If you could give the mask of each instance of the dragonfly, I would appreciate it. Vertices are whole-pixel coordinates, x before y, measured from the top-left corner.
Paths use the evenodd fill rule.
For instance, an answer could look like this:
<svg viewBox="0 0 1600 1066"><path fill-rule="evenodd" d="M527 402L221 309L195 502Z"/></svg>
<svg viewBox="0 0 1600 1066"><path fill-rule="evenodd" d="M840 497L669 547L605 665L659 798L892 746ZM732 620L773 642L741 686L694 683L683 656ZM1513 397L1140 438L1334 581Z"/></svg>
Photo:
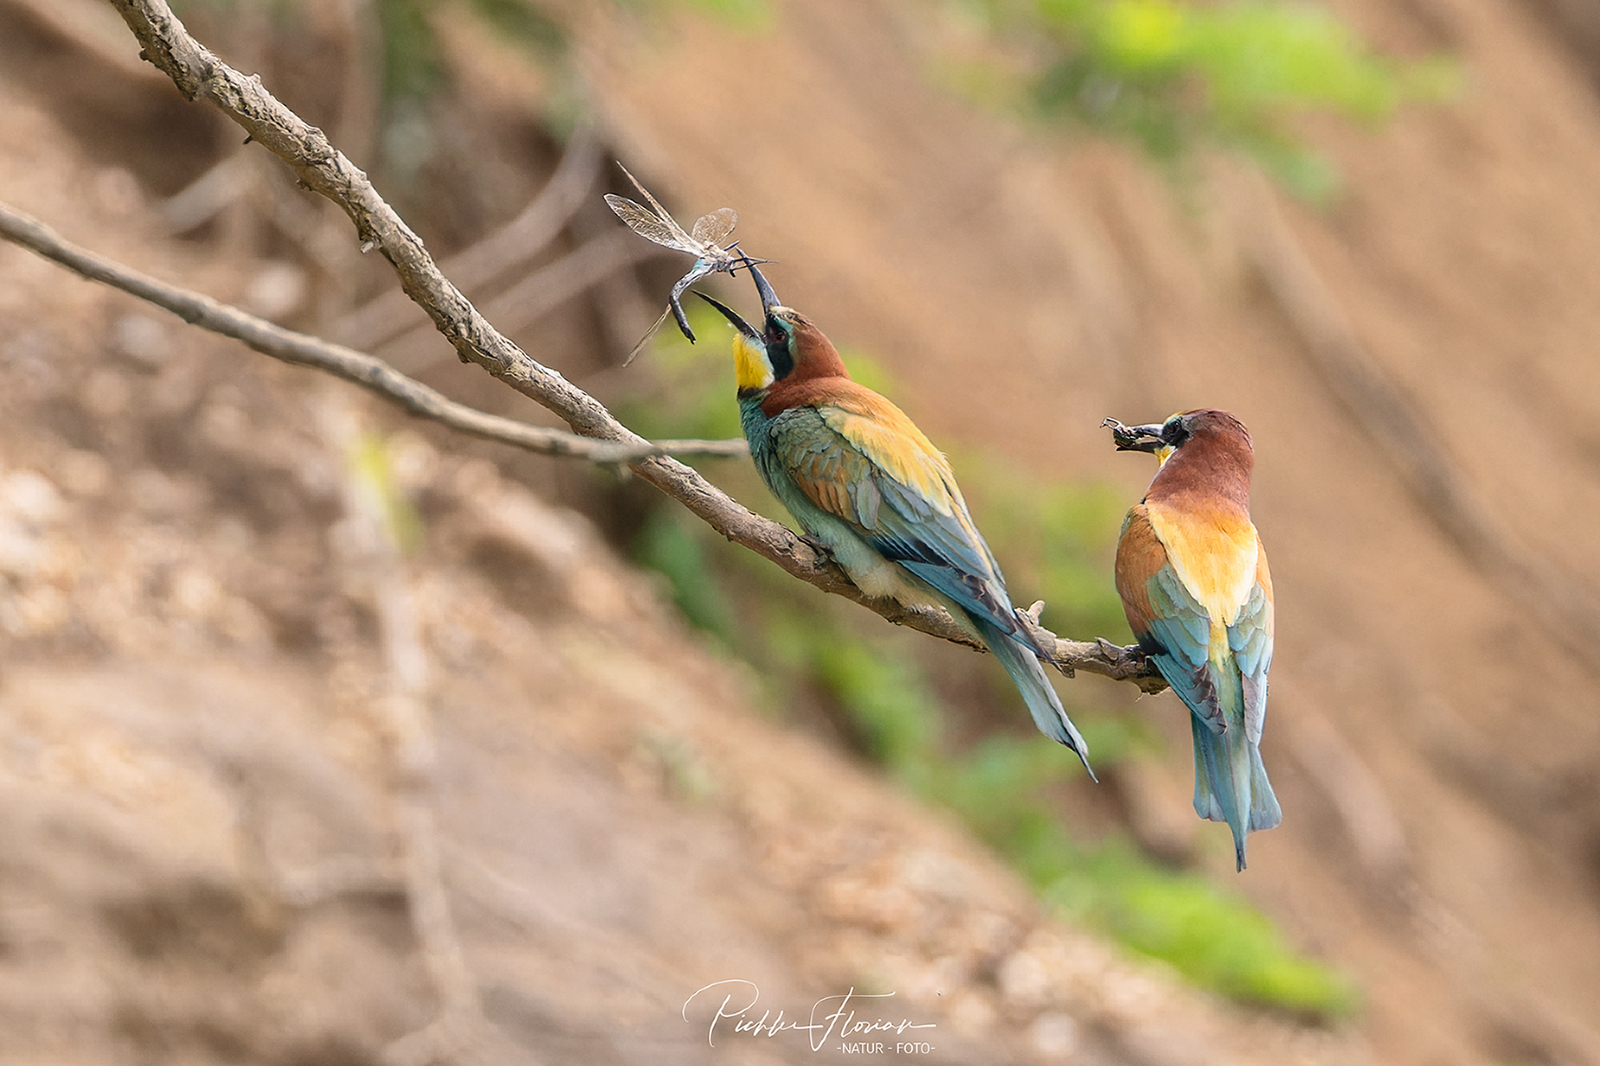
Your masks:
<svg viewBox="0 0 1600 1066"><path fill-rule="evenodd" d="M604 198L613 211L634 232L657 244L694 256L695 261L689 272L677 281L670 293L667 307L631 351L623 365L629 364L671 314L684 335L692 344L696 339L679 300L686 289L701 278L720 272L732 274L748 264L769 262L764 259L752 259L737 249L737 242L724 247L723 243L735 228L739 217L733 208L723 207L699 217L687 233L649 191L619 161L618 165L648 203L648 207L619 195L607 193Z"/></svg>

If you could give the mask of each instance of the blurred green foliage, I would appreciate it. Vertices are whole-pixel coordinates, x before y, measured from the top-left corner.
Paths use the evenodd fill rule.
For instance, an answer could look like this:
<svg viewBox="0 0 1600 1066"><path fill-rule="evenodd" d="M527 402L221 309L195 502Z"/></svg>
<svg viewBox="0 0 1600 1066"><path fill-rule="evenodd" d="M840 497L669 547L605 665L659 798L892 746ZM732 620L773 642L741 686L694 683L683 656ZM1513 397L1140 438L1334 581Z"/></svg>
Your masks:
<svg viewBox="0 0 1600 1066"><path fill-rule="evenodd" d="M1377 54L1326 8L1297 0L1224 0L1204 4L1185 0L947 0L946 11L990 45L982 58L952 56L950 70L970 91L1023 105L1050 119L1069 119L1134 140L1158 160L1175 167L1196 147L1213 145L1245 152L1291 190L1309 199L1327 198L1337 183L1334 169L1307 145L1296 129L1296 121L1307 115L1332 114L1369 123L1383 120L1404 100L1439 98L1455 89L1455 66L1438 56L1409 64Z"/></svg>
<svg viewBox="0 0 1600 1066"><path fill-rule="evenodd" d="M992 735L964 748L949 742L953 714L912 649L917 640L837 598L822 596L726 541L681 509L663 500L642 525L634 547L639 560L665 575L686 618L755 666L774 707L817 696L833 706L858 750L927 801L950 809L1070 918L1108 933L1135 951L1167 961L1197 985L1234 998L1330 1020L1347 1016L1358 1000L1346 978L1293 952L1269 920L1239 897L1219 889L1202 875L1163 868L1121 837L1094 844L1076 841L1063 825L1059 792L1081 785L1082 772L1066 751L1035 736L1019 708L1016 734ZM994 456L961 456L956 462L970 501L1015 590L1038 590L1049 603L1047 622L1069 634L1128 640L1126 624L1107 575L1125 503L1106 487L1042 483ZM669 328L660 334L641 368L656 379L640 399L615 405L625 422L643 434L721 437L740 433L727 327L718 314L685 303L701 344L691 346ZM1142 720L1083 705L1070 689L1062 699L1087 739L1102 775L1114 774L1119 763L1159 752L1162 741ZM737 498L776 519L787 520L748 462L709 461L705 472ZM845 353L854 376L891 394L895 391L882 370L860 353ZM1001 671L984 656L972 662L992 673L997 701L1017 698Z"/></svg>
<svg viewBox="0 0 1600 1066"><path fill-rule="evenodd" d="M1168 962L1196 984L1240 1000L1333 1020L1348 1016L1358 1004L1357 988L1343 975L1293 953L1271 921L1244 901L1202 877L1163 868L1120 837L1087 847L1074 840L1050 808L1044 794L1066 775L1056 750L1029 740L1002 737L986 740L960 758L937 766L934 780L921 791L961 813L971 828L1029 879L1047 900L1077 922L1107 931L1130 948ZM1151 742L1135 734L1128 739L1137 746ZM1093 750L1101 737L1088 737ZM1108 752L1115 759L1129 752Z"/></svg>
<svg viewBox="0 0 1600 1066"><path fill-rule="evenodd" d="M1130 502L1108 485L1042 481L1031 472L991 456L958 454L951 459L960 470L969 505L982 515L983 534L1006 561L1007 584L1033 591L1048 604L1049 627L1064 634L1093 634L1125 644L1133 641L1121 605L1108 574L1121 524Z"/></svg>
<svg viewBox="0 0 1600 1066"><path fill-rule="evenodd" d="M376 0L373 9L379 24L382 44L381 97L388 108L424 101L442 86L444 79L443 62L436 36L427 18L434 5L428 0Z"/></svg>
<svg viewBox="0 0 1600 1066"><path fill-rule="evenodd" d="M1270 920L1243 900L1203 878L1189 876L1158 867L1120 840L1074 854L1065 838L1056 848L1035 848L1032 854L1048 860L1030 872L1046 897L1081 922L1107 930L1124 943L1148 955L1170 961L1193 982L1234 998L1333 1020L1349 1016L1359 1003L1358 991L1348 977L1293 952Z"/></svg>
<svg viewBox="0 0 1600 1066"><path fill-rule="evenodd" d="M393 440L375 433L362 432L349 443L345 457L347 478L365 495L374 516L380 520L385 534L400 552L413 552L422 542L423 523L413 504L398 484L395 476L392 450Z"/></svg>
<svg viewBox="0 0 1600 1066"><path fill-rule="evenodd" d="M675 606L693 626L714 636L727 647L733 647L737 639L737 623L726 581L713 564L709 547L703 538L696 535L693 525L681 520L676 510L657 506L647 514L634 540L633 551L635 560L667 577Z"/></svg>
<svg viewBox="0 0 1600 1066"><path fill-rule="evenodd" d="M527 0L471 0L471 7L505 39L524 47L537 59L546 59L564 55L569 47L569 39L565 29L538 5Z"/></svg>
<svg viewBox="0 0 1600 1066"><path fill-rule="evenodd" d="M472 17L480 20L502 40L520 50L530 65L559 73L563 79L572 76L566 64L570 42L566 30L537 4L521 0L462 0L454 9L435 0L375 0L374 7L382 39L381 120L383 157L402 184L406 184L435 149L437 138L427 104L448 86L446 65L434 20L443 17ZM554 130L571 127L568 94L558 91L544 105L545 119Z"/></svg>
<svg viewBox="0 0 1600 1066"><path fill-rule="evenodd" d="M713 16L737 25L754 28L767 26L771 18L771 7L767 0L679 0L686 6L696 8ZM659 6L666 6L659 0L652 0Z"/></svg>

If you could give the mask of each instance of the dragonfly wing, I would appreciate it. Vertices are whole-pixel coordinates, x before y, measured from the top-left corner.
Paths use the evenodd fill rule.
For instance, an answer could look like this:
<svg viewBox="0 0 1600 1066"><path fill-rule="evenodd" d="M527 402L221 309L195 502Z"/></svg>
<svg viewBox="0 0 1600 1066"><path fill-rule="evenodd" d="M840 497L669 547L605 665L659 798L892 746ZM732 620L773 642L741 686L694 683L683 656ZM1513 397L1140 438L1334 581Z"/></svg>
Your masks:
<svg viewBox="0 0 1600 1066"><path fill-rule="evenodd" d="M628 169L618 160L618 166L629 180L641 194L659 216L670 219L670 214Z"/></svg>
<svg viewBox="0 0 1600 1066"><path fill-rule="evenodd" d="M683 334L692 344L696 339L680 301L683 292L697 280L717 271L732 271L735 265L743 261L721 248L720 244L737 225L737 214L732 208L722 208L697 218L692 234L685 232L653 195L619 162L619 166L648 203L649 208L629 199L613 194L606 194L605 200L617 216L636 233L655 243L695 256L695 265L673 286L667 308L628 356L629 363L671 313Z"/></svg>
<svg viewBox="0 0 1600 1066"><path fill-rule="evenodd" d="M693 253L694 248L690 243L691 239L669 218L664 220L637 203L614 194L605 194L606 202L624 223L636 233L655 243L682 251Z"/></svg>
<svg viewBox="0 0 1600 1066"><path fill-rule="evenodd" d="M648 203L659 223L665 226L676 240L659 242L692 254L698 254L700 250L696 242L682 228L662 204L619 161L618 165Z"/></svg>
<svg viewBox="0 0 1600 1066"><path fill-rule="evenodd" d="M724 207L699 217L693 225L691 235L694 240L718 246L731 234L737 225L738 217L737 212L731 208Z"/></svg>

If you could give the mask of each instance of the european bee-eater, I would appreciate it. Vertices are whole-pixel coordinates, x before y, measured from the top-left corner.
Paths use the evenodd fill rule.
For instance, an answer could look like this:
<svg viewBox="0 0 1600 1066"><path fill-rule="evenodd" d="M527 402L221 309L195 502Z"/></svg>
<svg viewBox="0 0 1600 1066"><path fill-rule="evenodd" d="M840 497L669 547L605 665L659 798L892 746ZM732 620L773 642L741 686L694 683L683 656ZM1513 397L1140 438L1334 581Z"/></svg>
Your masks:
<svg viewBox="0 0 1600 1066"><path fill-rule="evenodd" d="M1201 818L1226 822L1233 833L1238 870L1246 868L1246 833L1278 826L1282 816L1259 753L1267 701L1274 632L1274 600L1266 554L1248 512L1253 449L1247 428L1229 413L1216 410L1193 410L1176 414L1161 424L1127 427L1108 419L1118 449L1155 453L1161 464L1143 500L1129 511L1122 528L1115 561L1115 582L1134 634L1163 677L1191 711L1196 776L1194 806Z"/></svg>
<svg viewBox="0 0 1600 1066"><path fill-rule="evenodd" d="M993 653L1019 689L1039 730L1073 750L1089 769L1086 746L1041 667L1036 646L1018 621L998 564L974 523L946 458L896 405L851 379L835 347L807 317L781 304L759 269L750 266L766 316L759 332L729 307L701 293L734 324L737 392L745 435L760 476L812 539L824 545L859 588L870 596L889 597L909 606L943 606Z"/></svg>

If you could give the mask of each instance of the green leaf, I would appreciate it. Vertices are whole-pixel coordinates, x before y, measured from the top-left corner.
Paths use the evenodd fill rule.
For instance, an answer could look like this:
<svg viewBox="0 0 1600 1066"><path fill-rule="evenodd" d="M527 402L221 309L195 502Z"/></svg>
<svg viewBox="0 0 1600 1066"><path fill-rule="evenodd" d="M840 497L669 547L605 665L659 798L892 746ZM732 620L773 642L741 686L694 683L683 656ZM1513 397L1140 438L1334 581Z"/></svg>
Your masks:
<svg viewBox="0 0 1600 1066"><path fill-rule="evenodd" d="M1207 4L1175 0L967 0L951 15L969 25L976 6L998 50L982 64L945 64L950 69L983 70L983 98L1008 100L996 72L1008 66L1015 82L1027 85L1040 113L1132 139L1160 162L1172 164L1199 147L1214 146L1250 155L1299 196L1326 199L1337 187L1337 175L1299 138L1294 122L1305 115L1328 114L1372 124L1383 120L1407 100L1437 99L1455 91L1455 65L1438 57L1407 64L1378 55L1324 7L1290 0L1226 0Z"/></svg>

